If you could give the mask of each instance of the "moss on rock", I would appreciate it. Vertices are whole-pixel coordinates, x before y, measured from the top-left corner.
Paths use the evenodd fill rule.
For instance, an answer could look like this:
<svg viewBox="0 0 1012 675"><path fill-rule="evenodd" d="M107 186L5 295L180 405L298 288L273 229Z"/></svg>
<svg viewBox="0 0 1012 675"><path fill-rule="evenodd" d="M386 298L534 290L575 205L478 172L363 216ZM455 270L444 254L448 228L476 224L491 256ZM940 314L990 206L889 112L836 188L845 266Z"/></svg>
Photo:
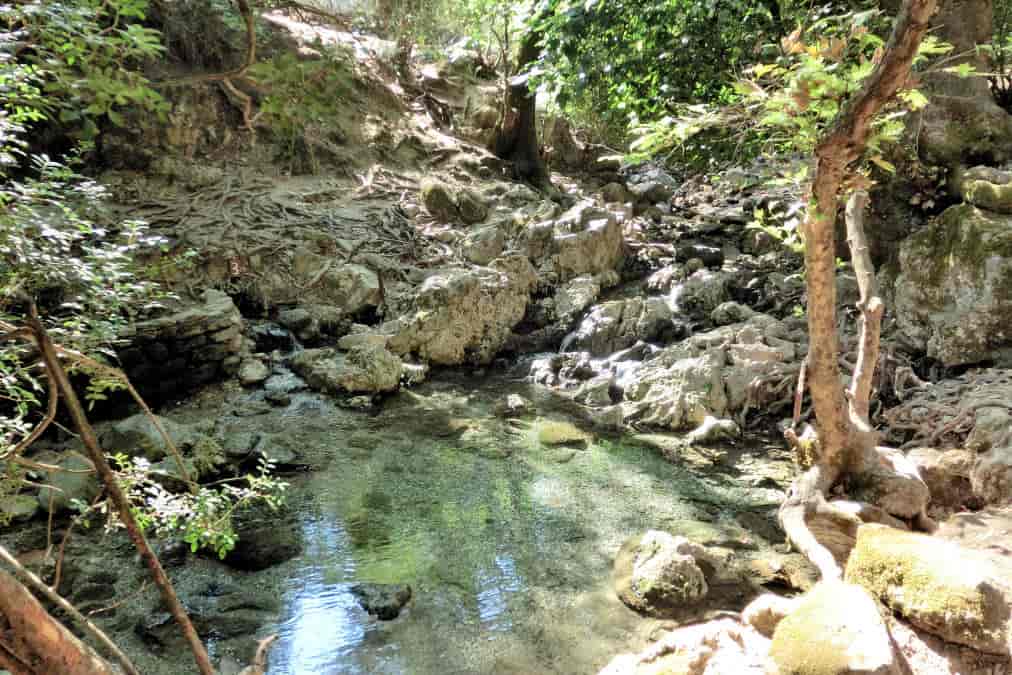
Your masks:
<svg viewBox="0 0 1012 675"><path fill-rule="evenodd" d="M861 587L836 581L822 581L802 598L796 609L779 622L773 635L770 654L778 675L893 675L900 672L892 647L888 631L876 602Z"/></svg>
<svg viewBox="0 0 1012 675"><path fill-rule="evenodd" d="M987 653L1008 654L1010 646L1010 605L996 581L993 568L973 553L949 542L876 524L866 524L859 528L856 545L850 556L846 570L846 580L864 588L914 625L949 641L969 646Z"/></svg>

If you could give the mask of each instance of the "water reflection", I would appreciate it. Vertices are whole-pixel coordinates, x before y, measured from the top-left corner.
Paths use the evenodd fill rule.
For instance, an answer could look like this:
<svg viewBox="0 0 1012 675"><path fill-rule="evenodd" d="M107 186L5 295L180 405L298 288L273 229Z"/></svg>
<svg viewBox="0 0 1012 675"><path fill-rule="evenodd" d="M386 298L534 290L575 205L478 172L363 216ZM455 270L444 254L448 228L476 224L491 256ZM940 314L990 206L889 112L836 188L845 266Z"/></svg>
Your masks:
<svg viewBox="0 0 1012 675"><path fill-rule="evenodd" d="M508 609L508 603L512 595L521 591L524 585L514 559L506 553L495 557L495 566L491 569L480 569L477 574L477 595L479 620L482 631L505 631L511 629L513 624Z"/></svg>

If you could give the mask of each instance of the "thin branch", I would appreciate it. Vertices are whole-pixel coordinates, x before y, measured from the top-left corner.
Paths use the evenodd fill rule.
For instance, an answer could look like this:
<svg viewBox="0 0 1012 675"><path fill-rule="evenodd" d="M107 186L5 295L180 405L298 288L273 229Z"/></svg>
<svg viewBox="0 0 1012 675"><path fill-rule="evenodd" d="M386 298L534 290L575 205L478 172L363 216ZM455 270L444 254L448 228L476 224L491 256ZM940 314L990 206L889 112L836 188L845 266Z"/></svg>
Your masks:
<svg viewBox="0 0 1012 675"><path fill-rule="evenodd" d="M849 198L846 210L846 222L848 241L852 256L852 262L860 291L860 298L857 306L861 313L857 362L853 375L849 396L852 413L862 422L867 425L869 421L870 402L879 351L879 342L884 305L876 290L874 268L870 259L869 248L863 225L864 215L869 199L868 192L858 189Z"/></svg>

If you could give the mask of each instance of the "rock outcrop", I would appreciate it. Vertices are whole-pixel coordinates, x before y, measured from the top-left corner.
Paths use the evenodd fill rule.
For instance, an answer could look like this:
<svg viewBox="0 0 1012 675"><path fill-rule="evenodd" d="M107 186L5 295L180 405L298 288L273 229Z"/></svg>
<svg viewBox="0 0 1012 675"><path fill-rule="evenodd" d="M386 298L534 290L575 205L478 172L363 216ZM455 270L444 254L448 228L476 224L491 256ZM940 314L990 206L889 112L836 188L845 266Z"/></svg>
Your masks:
<svg viewBox="0 0 1012 675"><path fill-rule="evenodd" d="M617 555L613 575L613 585L618 596L629 607L650 616L661 617L680 616L707 594L709 589L704 573L697 560L708 560L708 555L703 547L682 537L675 537L665 532L651 530L628 539Z"/></svg>
<svg viewBox="0 0 1012 675"><path fill-rule="evenodd" d="M299 352L291 361L292 368L313 388L331 394L375 394L393 391L399 388L403 369L402 360L382 346L374 344L363 344L351 348L346 354L331 348L312 349Z"/></svg>
<svg viewBox="0 0 1012 675"><path fill-rule="evenodd" d="M910 345L949 366L954 366L1001 358L1012 351L1012 326L1007 319L1012 313L1012 216L996 214L968 204L950 208L925 229L914 234L901 244L893 298L898 327Z"/></svg>

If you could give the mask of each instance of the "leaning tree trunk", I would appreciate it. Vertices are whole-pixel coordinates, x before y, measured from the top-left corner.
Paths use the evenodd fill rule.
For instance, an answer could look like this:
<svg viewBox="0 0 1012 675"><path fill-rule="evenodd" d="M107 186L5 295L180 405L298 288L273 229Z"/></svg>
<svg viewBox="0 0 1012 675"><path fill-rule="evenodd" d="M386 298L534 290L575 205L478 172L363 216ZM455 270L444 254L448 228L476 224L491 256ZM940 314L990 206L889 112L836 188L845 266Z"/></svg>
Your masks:
<svg viewBox="0 0 1012 675"><path fill-rule="evenodd" d="M527 32L521 44L515 76L511 79L507 97L506 108L495 144L495 155L513 163L515 177L539 186L548 184L548 173L540 151L536 123L536 96L529 86L529 78L525 71L536 61L540 53L540 33L532 29Z"/></svg>
<svg viewBox="0 0 1012 675"><path fill-rule="evenodd" d="M0 569L0 667L17 675L45 675L59 673L65 675L115 675L120 672L48 614L36 598L12 576Z"/></svg>
<svg viewBox="0 0 1012 675"><path fill-rule="evenodd" d="M905 0L880 63L816 148L817 165L804 226L809 336L808 375L818 427L817 441L792 437L793 442L814 443L816 459L813 466L794 483L780 511L780 520L791 542L818 567L824 578L839 578L842 572L840 562L863 519L898 524L889 511L869 504L826 500L826 494L846 476L858 474L888 490L903 489L907 481L918 482L920 478L903 476L892 464L899 460L885 449L876 448L877 436L867 423L871 376L877 361L881 300L875 296L871 267L861 225L861 196L851 209L851 246L860 287L862 320L859 359L849 392L842 389L836 321L836 252L835 227L843 184L854 162L863 154L875 114L908 82L911 65L936 7L936 0ZM922 505L917 505L915 514L927 522Z"/></svg>

